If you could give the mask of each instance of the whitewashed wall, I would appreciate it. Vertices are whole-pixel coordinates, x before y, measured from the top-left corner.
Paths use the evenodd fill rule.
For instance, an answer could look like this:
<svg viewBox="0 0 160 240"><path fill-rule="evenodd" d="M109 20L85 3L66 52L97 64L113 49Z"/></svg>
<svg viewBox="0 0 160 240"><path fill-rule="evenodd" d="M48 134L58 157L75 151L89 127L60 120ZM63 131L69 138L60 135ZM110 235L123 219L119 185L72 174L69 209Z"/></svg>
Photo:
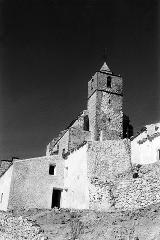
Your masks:
<svg viewBox="0 0 160 240"><path fill-rule="evenodd" d="M69 155L67 160L65 160L64 181L64 189L65 189L62 194L62 207L67 208L84 209L89 208L89 195L88 188L87 167L87 145L86 145L77 150Z"/></svg>
<svg viewBox="0 0 160 240"><path fill-rule="evenodd" d="M13 165L11 165L7 171L1 176L0 181L0 210L4 210L5 211L7 210L9 198L10 190L11 181L13 169Z"/></svg>
<svg viewBox="0 0 160 240"><path fill-rule="evenodd" d="M147 125L146 127L147 129L131 141L131 162L137 164L146 164L153 163L159 161L158 150L160 150L160 124L158 123L159 124L155 124Z"/></svg>

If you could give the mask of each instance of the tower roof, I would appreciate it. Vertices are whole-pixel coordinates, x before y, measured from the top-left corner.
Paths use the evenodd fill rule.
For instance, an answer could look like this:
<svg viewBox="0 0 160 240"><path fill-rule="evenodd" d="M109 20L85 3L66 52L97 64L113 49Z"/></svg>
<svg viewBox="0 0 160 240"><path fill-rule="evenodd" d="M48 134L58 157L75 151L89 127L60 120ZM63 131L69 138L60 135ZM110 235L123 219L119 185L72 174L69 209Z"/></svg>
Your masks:
<svg viewBox="0 0 160 240"><path fill-rule="evenodd" d="M104 72L108 72L111 73L111 71L107 65L105 61L103 65L100 70L100 71Z"/></svg>

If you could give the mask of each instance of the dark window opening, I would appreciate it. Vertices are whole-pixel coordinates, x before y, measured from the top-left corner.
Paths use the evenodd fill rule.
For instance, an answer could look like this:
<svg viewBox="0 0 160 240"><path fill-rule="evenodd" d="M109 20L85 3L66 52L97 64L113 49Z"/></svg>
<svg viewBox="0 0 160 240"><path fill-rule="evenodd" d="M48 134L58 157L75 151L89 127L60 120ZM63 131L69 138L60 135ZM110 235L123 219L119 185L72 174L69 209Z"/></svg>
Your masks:
<svg viewBox="0 0 160 240"><path fill-rule="evenodd" d="M91 90L93 90L93 86L94 80L93 78L91 81Z"/></svg>
<svg viewBox="0 0 160 240"><path fill-rule="evenodd" d="M111 77L109 75L107 78L107 88L111 88Z"/></svg>
<svg viewBox="0 0 160 240"><path fill-rule="evenodd" d="M133 174L133 178L138 178L138 173L137 172Z"/></svg>
<svg viewBox="0 0 160 240"><path fill-rule="evenodd" d="M160 160L160 148L158 151L158 160Z"/></svg>
<svg viewBox="0 0 160 240"><path fill-rule="evenodd" d="M160 127L155 126L155 130L156 132L159 128Z"/></svg>
<svg viewBox="0 0 160 240"><path fill-rule="evenodd" d="M109 123L111 120L109 117L108 119Z"/></svg>
<svg viewBox="0 0 160 240"><path fill-rule="evenodd" d="M111 101L109 98L109 103L110 105Z"/></svg>
<svg viewBox="0 0 160 240"><path fill-rule="evenodd" d="M84 121L83 130L88 131L89 131L89 119L87 114L84 118Z"/></svg>
<svg viewBox="0 0 160 240"><path fill-rule="evenodd" d="M49 174L51 175L55 175L55 168L56 166L54 165L50 165L49 168Z"/></svg>
<svg viewBox="0 0 160 240"><path fill-rule="evenodd" d="M59 144L57 144L56 148L57 146L57 150L54 151L53 150L52 155L58 155L59 153Z"/></svg>
<svg viewBox="0 0 160 240"><path fill-rule="evenodd" d="M62 151L63 155L65 152L65 147Z"/></svg>
<svg viewBox="0 0 160 240"><path fill-rule="evenodd" d="M52 201L51 208L57 207L60 208L60 204L61 194L61 190L53 189L52 197Z"/></svg>
<svg viewBox="0 0 160 240"><path fill-rule="evenodd" d="M62 151L62 157L66 156L65 155L65 147Z"/></svg>

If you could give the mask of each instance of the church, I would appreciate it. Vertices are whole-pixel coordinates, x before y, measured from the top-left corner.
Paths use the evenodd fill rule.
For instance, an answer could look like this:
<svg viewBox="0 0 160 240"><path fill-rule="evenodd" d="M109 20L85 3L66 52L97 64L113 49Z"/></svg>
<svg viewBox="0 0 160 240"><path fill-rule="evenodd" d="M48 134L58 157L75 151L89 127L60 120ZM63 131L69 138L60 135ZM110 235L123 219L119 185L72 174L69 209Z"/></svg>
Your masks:
<svg viewBox="0 0 160 240"><path fill-rule="evenodd" d="M34 208L51 208L58 207L62 208L85 209L112 211L117 209L126 210L141 207L160 200L160 189L156 187L160 185L160 174L154 178L155 185L151 186L153 183L152 178L145 186L146 177L144 169L150 168L154 171L159 170L160 152L160 123L145 126L139 134L133 136L133 128L128 117L123 112L123 80L121 76L113 73L104 61L103 66L92 77L88 83L88 92L87 109L80 113L68 126L65 130L61 131L58 137L53 139L47 146L45 156L27 159L14 159L11 161L2 161L0 168L0 210L9 210L23 208L27 209ZM141 193L137 193L137 185L142 189Z"/></svg>

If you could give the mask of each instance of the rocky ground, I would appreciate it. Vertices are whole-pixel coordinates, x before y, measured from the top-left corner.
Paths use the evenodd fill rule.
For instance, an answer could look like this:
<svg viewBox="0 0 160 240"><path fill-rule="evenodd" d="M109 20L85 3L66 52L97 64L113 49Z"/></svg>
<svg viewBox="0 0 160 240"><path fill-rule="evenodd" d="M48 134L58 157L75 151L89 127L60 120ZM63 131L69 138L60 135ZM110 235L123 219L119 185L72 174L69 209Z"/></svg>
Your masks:
<svg viewBox="0 0 160 240"><path fill-rule="evenodd" d="M133 212L129 211L107 213L84 210L85 211L77 211L66 209L59 209L45 210L35 209L16 211L7 213L3 212L0 212L0 240L20 239L47 240L85 240L111 240L115 239L122 240L160 240L160 204L149 206L149 207L137 210Z"/></svg>

